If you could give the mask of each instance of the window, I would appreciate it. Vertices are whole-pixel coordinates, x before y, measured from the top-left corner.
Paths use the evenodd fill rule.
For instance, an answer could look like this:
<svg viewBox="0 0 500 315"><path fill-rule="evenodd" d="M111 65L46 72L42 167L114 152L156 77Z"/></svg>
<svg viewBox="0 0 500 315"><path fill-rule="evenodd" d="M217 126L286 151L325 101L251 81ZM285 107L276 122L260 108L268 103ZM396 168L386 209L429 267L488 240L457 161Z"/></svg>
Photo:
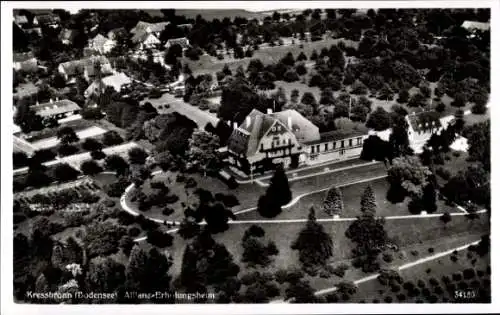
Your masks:
<svg viewBox="0 0 500 315"><path fill-rule="evenodd" d="M324 151L328 151L328 143L325 143L324 146Z"/></svg>
<svg viewBox="0 0 500 315"><path fill-rule="evenodd" d="M344 140L342 140L341 143L341 148L344 148Z"/></svg>
<svg viewBox="0 0 500 315"><path fill-rule="evenodd" d="M316 148L317 153L321 152L320 151L320 145L317 145Z"/></svg>
<svg viewBox="0 0 500 315"><path fill-rule="evenodd" d="M349 139L349 147L352 147L353 143L353 139Z"/></svg>
<svg viewBox="0 0 500 315"><path fill-rule="evenodd" d="M314 148L315 150L314 146L311 146L311 154L314 154L315 152L315 151Z"/></svg>
<svg viewBox="0 0 500 315"><path fill-rule="evenodd" d="M333 149L336 149L336 143L334 140L333 145Z"/></svg>
<svg viewBox="0 0 500 315"><path fill-rule="evenodd" d="M289 137L288 141L288 144L291 145L291 139Z"/></svg>
<svg viewBox="0 0 500 315"><path fill-rule="evenodd" d="M361 145L362 143L362 139L363 138L359 137L357 139L357 145Z"/></svg>
<svg viewBox="0 0 500 315"><path fill-rule="evenodd" d="M340 155L344 155L345 154L345 150L343 149L340 150Z"/></svg>
<svg viewBox="0 0 500 315"><path fill-rule="evenodd" d="M264 150L264 146L262 142L261 145L261 150Z"/></svg>

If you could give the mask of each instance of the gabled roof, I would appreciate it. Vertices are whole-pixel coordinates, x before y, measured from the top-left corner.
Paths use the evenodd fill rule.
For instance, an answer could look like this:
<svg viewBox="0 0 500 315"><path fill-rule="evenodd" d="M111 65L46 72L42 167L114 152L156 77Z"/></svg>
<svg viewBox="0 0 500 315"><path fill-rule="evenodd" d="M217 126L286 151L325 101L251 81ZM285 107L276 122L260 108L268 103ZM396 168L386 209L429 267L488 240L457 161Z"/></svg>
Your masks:
<svg viewBox="0 0 500 315"><path fill-rule="evenodd" d="M233 131L228 143L228 149L239 154L244 154L247 156L252 156L257 152L259 143L266 133L270 130L273 125L278 124L284 127L286 131L293 133L299 143L303 143L320 139L319 130L317 127L295 110L287 110L269 114L265 114L255 109L253 109L242 124L238 128ZM288 125L290 121L292 126L291 130Z"/></svg>
<svg viewBox="0 0 500 315"><path fill-rule="evenodd" d="M13 140L13 151L16 152L21 152L25 153L29 156L31 156L36 152L36 148L32 144L21 138L14 135Z"/></svg>
<svg viewBox="0 0 500 315"><path fill-rule="evenodd" d="M421 113L410 114L406 116L410 125L411 125L412 129L417 132L421 131L425 132L432 129L441 127L442 126L440 118L441 118L439 113L434 111L419 112Z"/></svg>
<svg viewBox="0 0 500 315"><path fill-rule="evenodd" d="M60 21L60 17L58 15L54 14L43 14L39 15L36 15L36 18L39 24L48 24L57 23Z"/></svg>
<svg viewBox="0 0 500 315"><path fill-rule="evenodd" d="M363 125L359 125L361 126L351 129L344 130L342 129L325 132L320 134L320 139L314 141L306 142L306 144L311 145L326 142L343 140L361 136L368 135L369 130Z"/></svg>
<svg viewBox="0 0 500 315"><path fill-rule="evenodd" d="M166 26L170 24L170 22L164 22L152 23L141 21L139 21L135 27L129 31L133 34L136 34L146 32L149 27L149 32L160 32L164 30Z"/></svg>
<svg viewBox="0 0 500 315"><path fill-rule="evenodd" d="M107 86L112 86L116 91L120 91L121 87L124 85L132 83L132 81L125 73L121 72L110 76L108 76L102 79L103 83Z"/></svg>
<svg viewBox="0 0 500 315"><path fill-rule="evenodd" d="M14 62L23 62L29 60L36 57L35 56L30 50L30 52L20 53L15 53L13 54L13 58Z"/></svg>
<svg viewBox="0 0 500 315"><path fill-rule="evenodd" d="M142 43L144 42L151 36L155 38L155 40L159 42L159 40L153 34L149 33L137 33L132 37L131 41L136 44Z"/></svg>
<svg viewBox="0 0 500 315"><path fill-rule="evenodd" d="M45 117L65 113L81 109L76 103L70 100L59 100L57 101L49 102L29 107L37 114L43 117Z"/></svg>
<svg viewBox="0 0 500 315"><path fill-rule="evenodd" d="M464 21L462 25L463 28L471 30L479 29L480 30L485 31L489 29L490 29L490 23L485 22L469 21Z"/></svg>
<svg viewBox="0 0 500 315"><path fill-rule="evenodd" d="M111 30L107 33L107 37L110 38L111 38L116 35L120 33L126 33L126 31L124 27L119 27L121 28L116 28Z"/></svg>

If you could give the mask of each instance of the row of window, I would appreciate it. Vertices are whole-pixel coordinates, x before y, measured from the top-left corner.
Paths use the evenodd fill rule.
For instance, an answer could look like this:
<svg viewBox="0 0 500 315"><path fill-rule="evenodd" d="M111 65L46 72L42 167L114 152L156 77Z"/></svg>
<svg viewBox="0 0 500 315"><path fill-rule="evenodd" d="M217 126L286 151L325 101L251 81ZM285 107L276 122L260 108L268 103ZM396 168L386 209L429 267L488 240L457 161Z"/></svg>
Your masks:
<svg viewBox="0 0 500 315"><path fill-rule="evenodd" d="M321 145L319 144L315 146L311 146L311 154L317 153L321 152ZM324 147L323 152L330 150L330 143L323 143ZM357 139L356 137L356 145L358 146L362 144L362 137L358 137ZM353 145L353 139L349 139L348 142L348 147L352 147ZM344 148L345 146L345 140L341 140L340 143L340 148ZM331 150L333 150L337 149L337 142L333 142L333 147L332 145Z"/></svg>

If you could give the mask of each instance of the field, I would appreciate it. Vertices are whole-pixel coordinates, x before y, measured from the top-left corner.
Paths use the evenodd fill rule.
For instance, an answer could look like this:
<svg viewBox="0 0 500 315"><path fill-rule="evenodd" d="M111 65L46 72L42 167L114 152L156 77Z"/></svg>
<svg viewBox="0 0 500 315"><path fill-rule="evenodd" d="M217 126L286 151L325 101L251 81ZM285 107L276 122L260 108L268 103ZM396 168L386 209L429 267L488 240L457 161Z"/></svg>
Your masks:
<svg viewBox="0 0 500 315"><path fill-rule="evenodd" d="M254 52L253 56L248 58L238 59L228 58L228 56L224 55L225 60L217 60L217 58L206 55L200 56L200 60L196 61L189 60L188 58L183 58L183 64L187 63L195 75L197 74L210 73L214 73L223 69L224 65L227 64L231 70L235 71L240 65L246 70L247 67L251 59L260 59L265 65L277 62L289 52L292 52L295 58L303 51L309 59L309 57L314 49L319 52L324 47L328 48L332 45L342 41L347 45L357 46L357 42L344 39L338 39L328 38L328 39L312 42L308 42L301 44L298 43L291 45L277 46L260 49ZM299 48L302 44L303 48Z"/></svg>

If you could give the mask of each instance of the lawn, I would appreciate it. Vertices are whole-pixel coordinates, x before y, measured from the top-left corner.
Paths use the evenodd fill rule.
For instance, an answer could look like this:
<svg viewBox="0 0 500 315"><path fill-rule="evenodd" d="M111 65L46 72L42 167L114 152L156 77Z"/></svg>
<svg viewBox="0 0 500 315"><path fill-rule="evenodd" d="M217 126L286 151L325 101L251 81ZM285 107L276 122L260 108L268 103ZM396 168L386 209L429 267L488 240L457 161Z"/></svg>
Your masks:
<svg viewBox="0 0 500 315"><path fill-rule="evenodd" d="M485 114L472 114L466 115L464 116L464 120L466 125L472 125L490 120L491 117L490 116L491 114L489 108Z"/></svg>
<svg viewBox="0 0 500 315"><path fill-rule="evenodd" d="M437 218L398 220L386 221L386 230L391 238L397 238L403 258L400 263L416 260L408 253L417 247L422 256L429 247L434 247L436 252L455 246L463 245L460 241L468 242L470 239L475 240L488 231L489 222L485 215L473 222L464 217L455 217L446 226ZM265 238L275 242L280 252L275 261L269 268L270 271L279 268L298 266L297 253L289 248L306 223L287 223L285 224L259 224L266 232ZM351 258L352 243L344 234L351 222L330 222L322 224L325 230L331 233L334 244L334 250L332 262L344 262ZM251 224L230 225L228 230L223 233L214 235L215 240L224 244L233 256L236 262L240 263L242 251L241 240L245 231ZM171 274L177 275L182 265L182 255L187 242L178 235L174 234L174 244L168 248L169 253L173 255L174 263ZM332 285L332 281L318 278L313 278L319 283L314 286L321 289ZM350 277L363 276L357 270L358 274L352 274Z"/></svg>
<svg viewBox="0 0 500 315"><path fill-rule="evenodd" d="M25 135L27 136L26 141L33 142L52 137L56 136L57 132L60 127L69 127L73 128L77 132L89 128L94 127L94 123L87 120L82 119L78 120L70 121L63 124L57 128L46 128L40 131L35 131Z"/></svg>

